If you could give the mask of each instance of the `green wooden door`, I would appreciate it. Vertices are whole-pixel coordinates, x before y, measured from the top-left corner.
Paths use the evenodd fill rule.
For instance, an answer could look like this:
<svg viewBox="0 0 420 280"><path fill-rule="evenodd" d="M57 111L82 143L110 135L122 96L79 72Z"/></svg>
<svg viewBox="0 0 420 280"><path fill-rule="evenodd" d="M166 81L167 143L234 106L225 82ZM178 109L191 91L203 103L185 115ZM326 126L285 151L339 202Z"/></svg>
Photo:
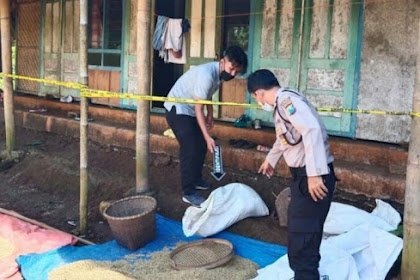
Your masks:
<svg viewBox="0 0 420 280"><path fill-rule="evenodd" d="M303 49L302 55L299 88L315 106L330 108L355 108L357 104L357 95L360 49L359 43L362 6L359 0L308 0L306 4L304 24ZM335 135L353 137L355 128L355 114L329 113L320 113L329 133Z"/></svg>
<svg viewBox="0 0 420 280"><path fill-rule="evenodd" d="M299 36L301 21L301 0L286 0L282 1L276 0L257 0L250 10L255 13L254 36L254 45L252 57L252 71L264 68L273 71L283 87L297 88L298 78ZM269 125L272 123L272 113L252 109L247 111L251 118L262 120L264 124Z"/></svg>
<svg viewBox="0 0 420 280"><path fill-rule="evenodd" d="M360 54L360 26L362 14L362 5L354 0L305 0L302 10L302 0L258 0L255 7L256 16L255 21L255 37L252 66L253 71L263 68L271 69L279 80L282 86L297 89L306 95L316 107L353 108L357 105L358 70ZM322 118L330 134L353 137L355 117L349 114L331 113L322 113ZM248 110L248 114L254 119L258 118L267 124L272 125L272 114L259 110Z"/></svg>

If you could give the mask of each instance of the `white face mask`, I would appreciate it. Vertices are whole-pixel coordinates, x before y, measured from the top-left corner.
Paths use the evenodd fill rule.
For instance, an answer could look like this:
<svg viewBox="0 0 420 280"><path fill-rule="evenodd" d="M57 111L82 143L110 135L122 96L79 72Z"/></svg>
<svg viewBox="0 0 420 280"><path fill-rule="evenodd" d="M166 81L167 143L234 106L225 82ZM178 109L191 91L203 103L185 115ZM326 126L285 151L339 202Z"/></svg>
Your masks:
<svg viewBox="0 0 420 280"><path fill-rule="evenodd" d="M270 112L274 111L274 106L267 104L269 103L264 103L264 104L260 102L257 103L261 106L262 106L262 109L266 111Z"/></svg>

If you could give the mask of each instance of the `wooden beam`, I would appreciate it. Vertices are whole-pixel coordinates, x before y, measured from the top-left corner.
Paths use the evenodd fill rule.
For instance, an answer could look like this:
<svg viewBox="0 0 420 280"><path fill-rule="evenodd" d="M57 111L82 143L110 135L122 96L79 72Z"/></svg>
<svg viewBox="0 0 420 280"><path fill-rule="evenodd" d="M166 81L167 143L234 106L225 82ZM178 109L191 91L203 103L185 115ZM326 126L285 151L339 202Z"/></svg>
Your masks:
<svg viewBox="0 0 420 280"><path fill-rule="evenodd" d="M2 72L6 74L12 74L11 44L11 35L10 4L10 0L0 0L0 14L1 20L0 24L1 32L1 44L2 66ZM15 130L14 111L13 96L12 79L7 77L3 77L3 89L4 109L5 119L6 141L6 151L9 157L11 156L11 152L15 149Z"/></svg>
<svg viewBox="0 0 420 280"><path fill-rule="evenodd" d="M409 150L406 177L405 201L404 208L404 243L402 263L402 279L407 280L412 280L419 279L420 271L420 117L413 117L411 123L411 128ZM413 96L413 112L420 112L420 16L418 20L417 70L415 90Z"/></svg>
<svg viewBox="0 0 420 280"><path fill-rule="evenodd" d="M142 1L137 1L137 71L137 83L138 93L142 95L150 95L151 87L151 50L150 52L151 41L150 26L151 0L144 0ZM150 102L143 101L139 100L137 104L136 133L136 194L146 194L150 193L149 178L149 156Z"/></svg>
<svg viewBox="0 0 420 280"><path fill-rule="evenodd" d="M80 108L81 112L80 113L80 201L79 205L80 213L80 230L81 234L86 234L88 226L88 146L87 148L88 140L88 101L86 97L81 97ZM88 76L87 53L87 38L88 8L88 0L80 0L80 6L79 53L79 59L80 65L79 72L80 76L79 83L86 85L88 85Z"/></svg>

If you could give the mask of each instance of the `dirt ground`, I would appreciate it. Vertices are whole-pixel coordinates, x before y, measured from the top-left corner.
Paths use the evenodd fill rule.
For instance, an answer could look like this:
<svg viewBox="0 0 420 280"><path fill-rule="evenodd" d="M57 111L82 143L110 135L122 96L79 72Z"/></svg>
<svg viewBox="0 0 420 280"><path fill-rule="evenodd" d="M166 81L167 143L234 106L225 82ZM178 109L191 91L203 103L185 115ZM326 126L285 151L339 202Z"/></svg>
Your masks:
<svg viewBox="0 0 420 280"><path fill-rule="evenodd" d="M79 140L58 135L18 128L16 132L17 149L25 151L25 157L9 169L0 171L0 207L17 212L32 219L37 220L67 232L73 232L77 229L79 216ZM129 195L135 185L135 169L134 150L103 146L90 142L88 147L89 153L89 232L86 238L99 244L113 239L107 223L97 209L101 201L119 199ZM154 191L158 204L158 213L166 217L180 221L188 205L181 200L179 165L178 160L162 154L152 154L150 166L150 187ZM268 205L271 214L274 212L275 195L288 186L289 179L273 178L269 180L258 174L226 168L227 174L220 183L211 178L209 167L204 167L203 176L216 186L221 186L233 182L242 182L254 188ZM278 219L271 215L260 218L248 218L230 227L228 231L272 243L286 245L286 229L279 226ZM374 200L361 196L356 196L337 190L334 200L351 204L369 211L375 206ZM0 125L0 151L5 149L5 136L4 125ZM207 196L211 191L202 191L203 196ZM397 209L402 210L402 206L393 204ZM76 226L70 225L75 222Z"/></svg>

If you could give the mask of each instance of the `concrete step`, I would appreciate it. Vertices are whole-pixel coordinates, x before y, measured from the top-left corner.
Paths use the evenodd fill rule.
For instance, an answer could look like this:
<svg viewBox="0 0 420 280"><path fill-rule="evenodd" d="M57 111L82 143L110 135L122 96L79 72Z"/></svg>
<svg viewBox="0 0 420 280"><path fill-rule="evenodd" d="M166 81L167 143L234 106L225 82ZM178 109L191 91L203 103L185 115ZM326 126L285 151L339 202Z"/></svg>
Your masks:
<svg viewBox="0 0 420 280"><path fill-rule="evenodd" d="M403 204L404 198L405 175L391 174L386 167L369 164L362 162L356 164L353 162L348 162L338 159L335 163L337 176L341 179L337 187L353 194L360 194L376 198L389 199ZM80 123L71 118L64 116L62 111L58 110L58 114L52 114L52 110L45 113L30 113L26 111L19 110L15 110L15 122L17 126L40 131L44 131L63 135L78 138L80 130ZM112 145L134 149L135 145L135 127L123 127L98 119L89 124L89 129L88 134L91 141L99 142L106 145ZM226 140L218 140L222 146L224 166L244 170L251 172L257 172L258 168L265 158L266 154L253 149L240 149L230 146ZM163 153L178 158L178 144L176 140L162 135L152 133L150 136L150 150L154 153ZM277 167L275 172L275 176L290 177L289 171L283 159ZM212 164L211 154L207 154L206 164ZM4 114L3 109L0 109L0 120L4 122L3 118Z"/></svg>
<svg viewBox="0 0 420 280"><path fill-rule="evenodd" d="M349 139L338 137L330 137L331 151L337 161L352 162L356 165L368 165L382 167L391 174L400 175L405 175L407 158L408 156L407 147L382 143ZM275 139L274 129L270 128L264 128L257 131L253 129L241 128L234 127L231 123L217 121L211 133L220 140L243 139L267 146L271 146ZM67 117L68 112L79 112L79 107L78 103L62 103L33 96L24 95L15 97L16 107L24 111L35 108L46 108L48 112L58 116ZM136 112L132 110L126 110L94 105L89 107L89 116L93 118L96 122L100 120L113 124L119 128L135 128ZM162 135L165 130L169 128L163 114L151 114L150 119L150 127L151 133Z"/></svg>

